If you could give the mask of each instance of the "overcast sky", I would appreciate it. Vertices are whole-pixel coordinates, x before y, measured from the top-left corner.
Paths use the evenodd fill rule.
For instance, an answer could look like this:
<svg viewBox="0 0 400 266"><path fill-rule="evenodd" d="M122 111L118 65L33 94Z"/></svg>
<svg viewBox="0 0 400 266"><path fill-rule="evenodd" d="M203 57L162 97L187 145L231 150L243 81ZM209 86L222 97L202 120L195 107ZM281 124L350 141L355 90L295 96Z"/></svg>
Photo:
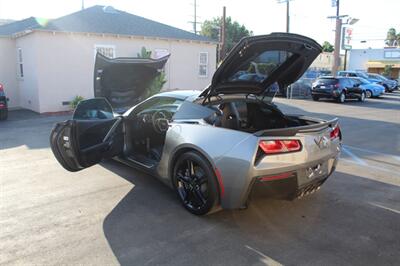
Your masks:
<svg viewBox="0 0 400 266"><path fill-rule="evenodd" d="M222 6L227 6L227 15L238 21L256 34L264 34L279 31L286 31L286 4L279 4L277 0L197 0L197 14L200 22L222 14ZM341 0L341 14L360 19L353 27L353 48L382 47L384 38L389 27L394 27L400 32L400 0L382 0L378 1L360 0ZM192 25L187 22L193 20L193 0L85 0L85 7L96 5L110 5L118 9L186 30L192 30ZM326 17L335 14L335 9L331 5L331 0L294 0L290 2L291 20L290 27L292 32L302 34L313 38L322 43L325 39L333 44L334 34L334 22ZM0 0L0 18L17 20L32 16L47 18L56 18L80 10L82 1L78 0ZM359 42L366 39L366 43Z"/></svg>

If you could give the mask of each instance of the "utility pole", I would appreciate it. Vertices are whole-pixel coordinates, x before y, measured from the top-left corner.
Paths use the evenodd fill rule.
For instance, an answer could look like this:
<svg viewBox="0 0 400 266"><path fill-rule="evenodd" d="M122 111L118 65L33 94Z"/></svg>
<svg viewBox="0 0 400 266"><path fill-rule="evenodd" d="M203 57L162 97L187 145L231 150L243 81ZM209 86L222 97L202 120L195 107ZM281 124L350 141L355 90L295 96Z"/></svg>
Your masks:
<svg viewBox="0 0 400 266"><path fill-rule="evenodd" d="M286 6L287 4L286 9L286 32L289 33L290 17L290 10L289 5L290 7L289 2L289 0L286 0Z"/></svg>
<svg viewBox="0 0 400 266"><path fill-rule="evenodd" d="M290 29L290 3L288 3L292 0L277 0L277 1L279 4L284 3L286 3L286 32L289 33Z"/></svg>
<svg viewBox="0 0 400 266"><path fill-rule="evenodd" d="M82 0L81 3L81 8L83 11L84 7L84 0Z"/></svg>
<svg viewBox="0 0 400 266"><path fill-rule="evenodd" d="M197 18L197 2L198 1L194 0L194 8L193 21L189 21L189 23L191 23L193 28L193 32L196 34L198 33L197 28L197 24L201 24L197 21L198 16Z"/></svg>
<svg viewBox="0 0 400 266"><path fill-rule="evenodd" d="M220 62L225 57L226 49L226 8L227 7L223 6L223 11L221 23L220 34L221 38L220 39L221 43L220 52Z"/></svg>
<svg viewBox="0 0 400 266"><path fill-rule="evenodd" d="M340 40L341 34L342 20L340 16L340 0L336 0L336 19L335 36L334 55L334 63L332 68L332 72L333 76L336 76L337 74L338 68L340 64Z"/></svg>
<svg viewBox="0 0 400 266"><path fill-rule="evenodd" d="M195 34L197 34L197 5L196 0L194 0L194 16L193 29Z"/></svg>

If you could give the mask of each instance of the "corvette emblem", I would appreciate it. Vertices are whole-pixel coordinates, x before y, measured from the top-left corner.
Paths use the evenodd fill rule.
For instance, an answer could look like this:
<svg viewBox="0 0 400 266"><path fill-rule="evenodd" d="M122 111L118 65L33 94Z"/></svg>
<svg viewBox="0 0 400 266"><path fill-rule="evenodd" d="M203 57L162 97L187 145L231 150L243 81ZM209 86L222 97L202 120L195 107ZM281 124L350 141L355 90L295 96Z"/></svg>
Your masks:
<svg viewBox="0 0 400 266"><path fill-rule="evenodd" d="M329 141L327 137L323 136L315 138L314 137L314 141L317 146L321 149L328 147Z"/></svg>

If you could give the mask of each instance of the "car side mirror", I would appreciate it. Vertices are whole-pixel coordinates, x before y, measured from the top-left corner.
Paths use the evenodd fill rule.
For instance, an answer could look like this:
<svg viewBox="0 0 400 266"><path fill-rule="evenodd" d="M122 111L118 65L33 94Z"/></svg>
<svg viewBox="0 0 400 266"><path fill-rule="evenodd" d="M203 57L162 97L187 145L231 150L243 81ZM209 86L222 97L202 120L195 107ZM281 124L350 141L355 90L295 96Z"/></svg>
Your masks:
<svg viewBox="0 0 400 266"><path fill-rule="evenodd" d="M114 118L113 110L109 102L104 98L91 98L93 99L84 100L79 102L74 112L72 119L77 120L93 120L110 119Z"/></svg>

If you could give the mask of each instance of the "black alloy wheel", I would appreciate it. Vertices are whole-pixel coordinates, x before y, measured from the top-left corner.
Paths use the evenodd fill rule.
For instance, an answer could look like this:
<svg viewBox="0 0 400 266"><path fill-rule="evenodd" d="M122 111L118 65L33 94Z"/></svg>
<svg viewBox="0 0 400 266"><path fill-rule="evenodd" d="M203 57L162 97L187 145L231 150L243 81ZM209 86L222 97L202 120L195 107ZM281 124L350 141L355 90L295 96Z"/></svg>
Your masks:
<svg viewBox="0 0 400 266"><path fill-rule="evenodd" d="M372 92L369 90L367 90L366 93L366 97L368 98L372 98L373 96Z"/></svg>
<svg viewBox="0 0 400 266"><path fill-rule="evenodd" d="M187 152L180 156L176 162L174 167L173 178L173 183L179 198L186 209L190 212L197 215L203 215L212 212L216 206L218 201L218 185L213 170L205 159L200 155L194 152Z"/></svg>

